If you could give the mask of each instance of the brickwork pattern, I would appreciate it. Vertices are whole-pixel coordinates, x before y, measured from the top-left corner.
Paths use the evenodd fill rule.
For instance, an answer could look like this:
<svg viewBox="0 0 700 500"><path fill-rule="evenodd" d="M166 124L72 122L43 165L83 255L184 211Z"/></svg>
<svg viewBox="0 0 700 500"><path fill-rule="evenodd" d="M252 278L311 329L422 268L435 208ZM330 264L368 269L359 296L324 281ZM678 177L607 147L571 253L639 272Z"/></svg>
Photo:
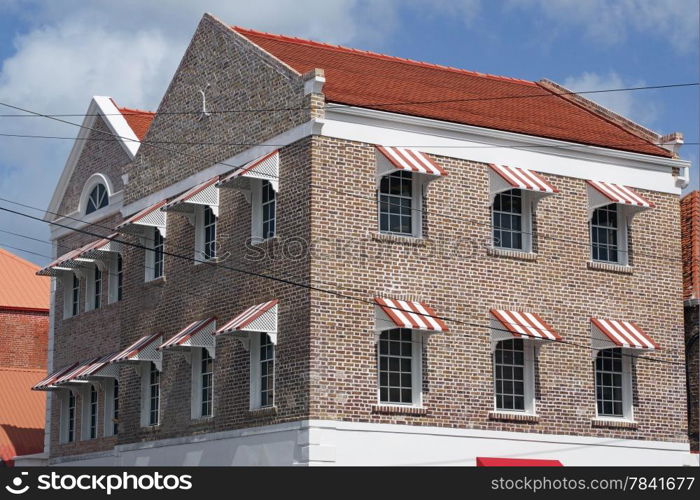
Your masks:
<svg viewBox="0 0 700 500"><path fill-rule="evenodd" d="M9 368L20 368L45 369L47 356L47 338L49 318L48 311L22 311L8 310L0 308L0 367Z"/></svg>

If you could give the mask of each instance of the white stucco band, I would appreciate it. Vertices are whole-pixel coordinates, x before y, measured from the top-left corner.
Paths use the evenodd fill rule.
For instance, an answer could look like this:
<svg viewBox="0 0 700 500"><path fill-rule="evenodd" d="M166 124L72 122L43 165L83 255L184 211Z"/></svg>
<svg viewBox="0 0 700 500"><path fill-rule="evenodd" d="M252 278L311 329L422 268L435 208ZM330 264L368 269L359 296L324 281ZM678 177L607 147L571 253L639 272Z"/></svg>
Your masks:
<svg viewBox="0 0 700 500"><path fill-rule="evenodd" d="M624 466L680 466L693 464L687 443L602 438L445 428L390 424L378 424L317 420L295 422L148 442L118 445L112 451L52 459L50 465L73 466L204 466L258 465L414 465L473 466L477 457L492 457L556 459L569 466L581 465Z"/></svg>

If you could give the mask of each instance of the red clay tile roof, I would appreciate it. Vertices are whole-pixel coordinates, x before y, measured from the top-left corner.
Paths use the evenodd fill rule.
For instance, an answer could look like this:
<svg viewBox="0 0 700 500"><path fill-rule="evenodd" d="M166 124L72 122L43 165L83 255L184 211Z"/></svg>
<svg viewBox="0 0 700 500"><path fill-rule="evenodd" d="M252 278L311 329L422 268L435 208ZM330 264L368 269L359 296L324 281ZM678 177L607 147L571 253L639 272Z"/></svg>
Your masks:
<svg viewBox="0 0 700 500"><path fill-rule="evenodd" d="M147 111L124 107L118 107L118 110L121 112L128 124L132 129L139 140L143 140L155 115L155 113Z"/></svg>
<svg viewBox="0 0 700 500"><path fill-rule="evenodd" d="M490 75L289 37L260 32L239 27L231 27L238 33L302 74L315 68L324 69L326 80L323 90L327 101L519 133L666 157L672 157L670 152L636 135L603 117L559 96L535 82Z"/></svg>
<svg viewBox="0 0 700 500"><path fill-rule="evenodd" d="M683 296L684 300L693 298L700 299L700 191L696 190L687 195L681 199L681 224L682 246L683 270Z"/></svg>
<svg viewBox="0 0 700 500"><path fill-rule="evenodd" d="M34 274L41 268L5 250L0 248L0 308L26 309L33 310L37 309L48 310L50 298L50 278L37 276Z"/></svg>
<svg viewBox="0 0 700 500"><path fill-rule="evenodd" d="M9 462L15 456L43 452L45 416L45 393L40 391L32 391L31 387L46 375L46 371L38 370L0 368L0 461Z"/></svg>

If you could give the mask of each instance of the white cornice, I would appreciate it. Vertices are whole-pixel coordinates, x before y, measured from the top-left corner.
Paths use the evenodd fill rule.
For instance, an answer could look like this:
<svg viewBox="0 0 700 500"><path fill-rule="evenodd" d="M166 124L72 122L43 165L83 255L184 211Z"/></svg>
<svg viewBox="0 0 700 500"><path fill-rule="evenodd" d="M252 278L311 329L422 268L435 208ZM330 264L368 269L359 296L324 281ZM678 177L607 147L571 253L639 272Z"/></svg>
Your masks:
<svg viewBox="0 0 700 500"><path fill-rule="evenodd" d="M124 191L120 191L109 197L109 205L92 213L85 215L78 211L63 215L53 220L49 220L50 237L53 240L60 238L72 233L77 229L88 228L85 230L106 236L110 229L109 225L101 228L100 221L104 219L119 213L122 207ZM59 249L59 255L66 252ZM55 225L60 223L61 226Z"/></svg>

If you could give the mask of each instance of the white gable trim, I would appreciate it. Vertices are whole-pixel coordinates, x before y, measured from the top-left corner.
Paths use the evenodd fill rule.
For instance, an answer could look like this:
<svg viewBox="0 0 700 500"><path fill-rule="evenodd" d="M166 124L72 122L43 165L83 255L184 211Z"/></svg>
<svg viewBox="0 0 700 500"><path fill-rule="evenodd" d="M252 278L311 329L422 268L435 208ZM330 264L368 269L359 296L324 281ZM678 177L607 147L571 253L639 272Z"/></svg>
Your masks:
<svg viewBox="0 0 700 500"><path fill-rule="evenodd" d="M88 137L94 127L98 114L103 118L111 133L122 138L120 142L126 153L129 160L133 160L140 144L139 140L109 96L93 96L75 141L55 189L47 212L44 217L44 221L52 221L59 217L55 215L58 211L68 185L77 165Z"/></svg>

